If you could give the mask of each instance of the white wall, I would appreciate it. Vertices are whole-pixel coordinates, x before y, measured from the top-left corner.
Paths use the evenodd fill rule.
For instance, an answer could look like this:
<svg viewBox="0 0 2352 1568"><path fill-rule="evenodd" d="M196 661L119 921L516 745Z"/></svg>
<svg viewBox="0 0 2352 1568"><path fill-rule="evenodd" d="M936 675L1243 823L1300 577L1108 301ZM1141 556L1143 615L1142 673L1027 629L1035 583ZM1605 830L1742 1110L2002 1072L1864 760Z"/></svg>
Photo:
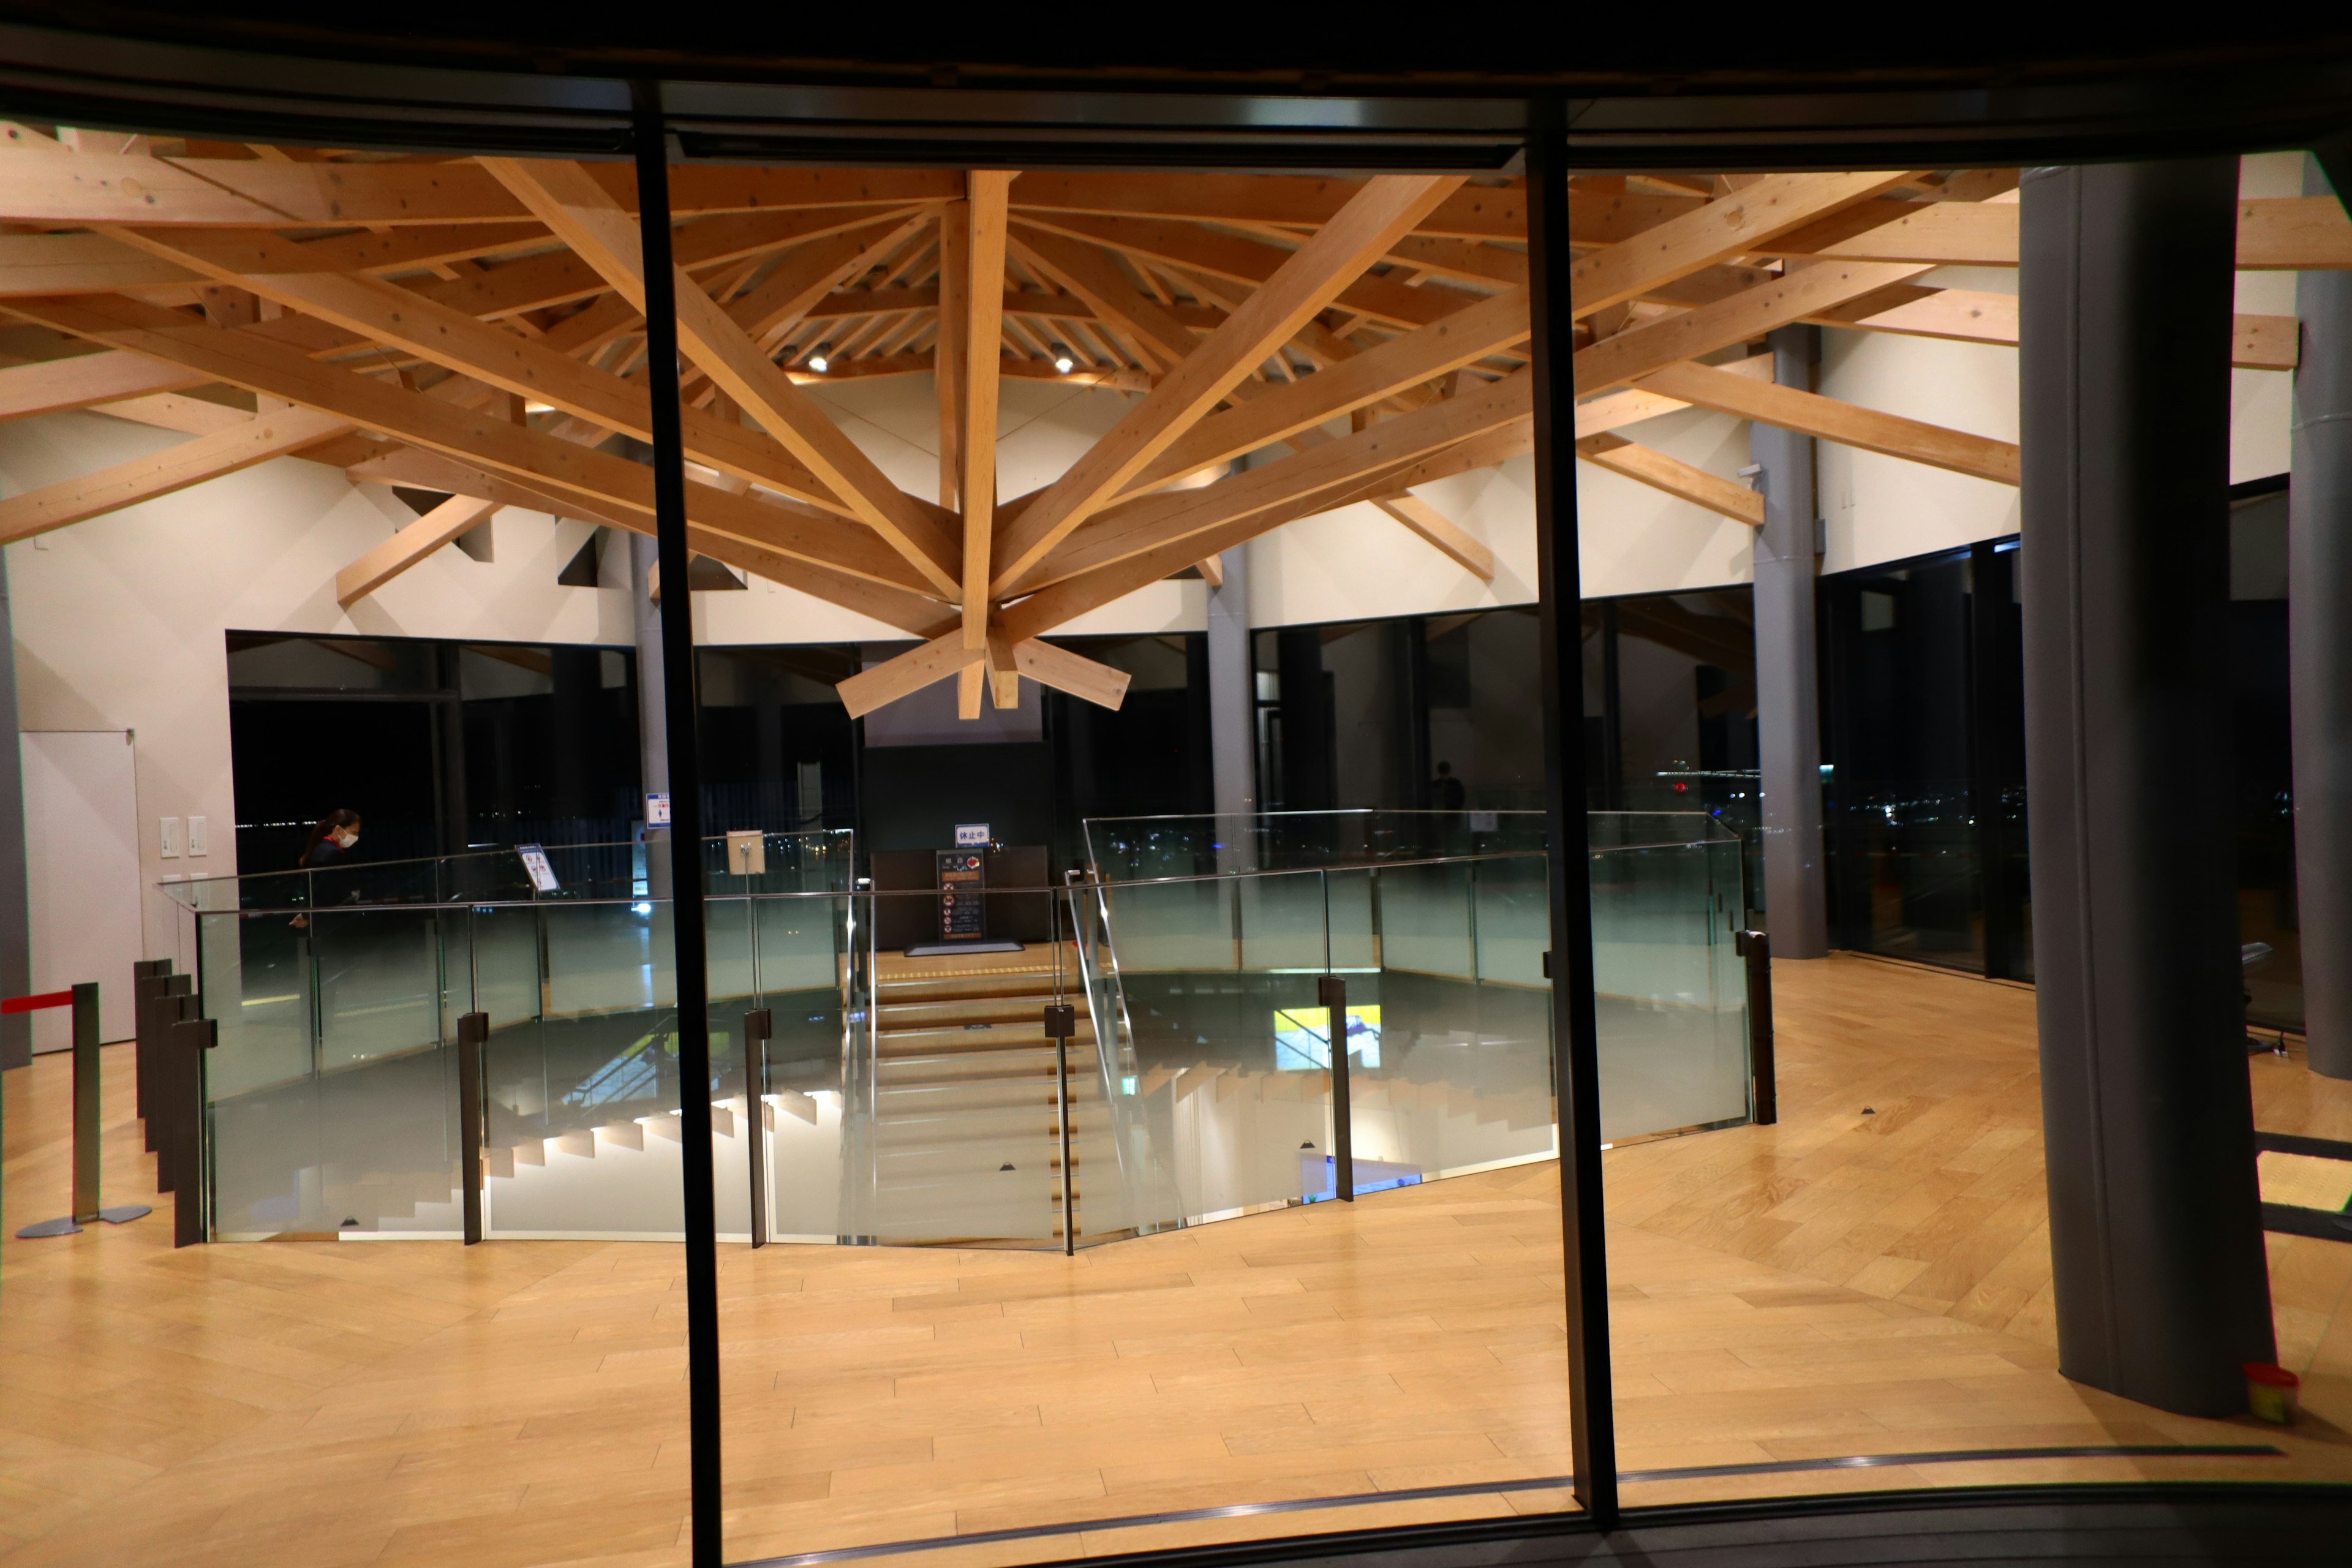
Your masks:
<svg viewBox="0 0 2352 1568"><path fill-rule="evenodd" d="M236 868L225 632L228 629L581 642L628 642L626 595L619 591L558 586L554 577L589 532L589 526L509 509L496 515L494 564L447 548L345 614L333 602L334 572L415 517L386 488L352 486L340 471L298 459L282 459L6 547L21 725L26 731L126 729L134 731L147 952L174 954L173 916L152 885L166 875L228 874ZM68 414L0 426L0 486L12 495L171 446L184 437L94 414ZM207 816L211 853L202 859L159 858L158 817Z"/></svg>

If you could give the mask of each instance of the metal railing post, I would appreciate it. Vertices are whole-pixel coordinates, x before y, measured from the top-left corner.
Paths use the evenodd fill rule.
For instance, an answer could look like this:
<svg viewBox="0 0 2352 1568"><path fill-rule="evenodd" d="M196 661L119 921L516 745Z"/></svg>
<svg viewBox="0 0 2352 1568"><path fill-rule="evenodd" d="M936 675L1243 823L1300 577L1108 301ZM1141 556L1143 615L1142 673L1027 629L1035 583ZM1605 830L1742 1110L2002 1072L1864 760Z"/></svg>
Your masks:
<svg viewBox="0 0 2352 1568"><path fill-rule="evenodd" d="M170 958L135 960L132 965L132 989L134 1032L134 1114L142 1121L149 1116L149 1075L153 1037L149 1016L151 999L163 993L163 980L171 973L173 964ZM147 1147L153 1147L150 1138Z"/></svg>
<svg viewBox="0 0 2352 1568"><path fill-rule="evenodd" d="M1330 1066L1334 1184L1336 1195L1343 1202L1353 1202L1354 1193L1350 1085L1347 1047L1346 984L1343 978L1328 973L1318 979L1318 1001L1326 1011Z"/></svg>
<svg viewBox="0 0 2352 1568"><path fill-rule="evenodd" d="M461 1195L464 1244L471 1246L483 1240L482 1193L484 1161L484 1112L482 1054L489 1022L486 1013L472 1010L457 1018L458 1080L460 1124Z"/></svg>
<svg viewBox="0 0 2352 1568"><path fill-rule="evenodd" d="M764 1007L745 1011L741 1022L742 1047L746 1090L749 1141L747 1150L750 1176L750 1243L754 1249L768 1244L769 1205L766 1152L766 1118L767 1065L766 1044L772 1035L772 1013Z"/></svg>
<svg viewBox="0 0 2352 1568"><path fill-rule="evenodd" d="M1750 1056L1752 1121L1762 1126L1777 1122L1777 1087L1769 934L1760 930L1743 930L1735 934L1735 952L1745 960Z"/></svg>
<svg viewBox="0 0 2352 1568"><path fill-rule="evenodd" d="M204 1244L208 1240L204 1089L205 1053L217 1045L217 1021L191 1016L173 1024L165 1057L167 1074L163 1087L168 1112L176 1123L164 1154L172 1165L172 1190L175 1198L174 1248ZM192 1010L195 1001L192 995L184 1003L184 1010Z"/></svg>
<svg viewBox="0 0 2352 1568"><path fill-rule="evenodd" d="M181 999L193 996L194 975L167 972L144 983L152 987L140 1015L142 1062L139 1069L142 1086L140 1114L144 1120L144 1148L149 1152L161 1152L170 1112L162 1099L163 1059L168 1046L170 1026L183 1018Z"/></svg>

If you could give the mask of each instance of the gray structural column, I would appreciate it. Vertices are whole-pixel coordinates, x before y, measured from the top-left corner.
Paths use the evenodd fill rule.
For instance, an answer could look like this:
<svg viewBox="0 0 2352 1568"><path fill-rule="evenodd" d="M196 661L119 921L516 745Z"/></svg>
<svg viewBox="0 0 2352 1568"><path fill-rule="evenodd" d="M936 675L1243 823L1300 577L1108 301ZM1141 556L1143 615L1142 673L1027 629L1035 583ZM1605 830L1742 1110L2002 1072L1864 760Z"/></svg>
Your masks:
<svg viewBox="0 0 2352 1568"><path fill-rule="evenodd" d="M2301 353L2294 375L2289 503L2289 618L2295 856L2308 1060L2313 1072L2352 1079L2352 273L2306 270L2297 283L2296 311L2301 322ZM2315 160L2307 161L2305 195L2335 195Z"/></svg>
<svg viewBox="0 0 2352 1568"><path fill-rule="evenodd" d="M2242 1363L2274 1357L2243 1044L2224 660L2228 583L2227 489L2237 160L2221 159L2031 171L2021 191L2020 378L2022 445L2022 602L2035 977L2060 1370L2069 1377L2172 1412L2219 1416L2245 1408Z"/></svg>
<svg viewBox="0 0 2352 1568"><path fill-rule="evenodd" d="M1207 639L1213 805L1219 815L1250 815L1257 812L1255 747L1255 695L1249 621L1247 547L1242 545L1221 553L1223 584L1208 592ZM1221 870L1245 869L1241 864L1225 865L1221 855ZM1227 839L1238 847L1249 842L1244 837Z"/></svg>
<svg viewBox="0 0 2352 1568"><path fill-rule="evenodd" d="M639 717L641 790L645 793L665 793L668 791L667 727L664 699L664 660L659 607L651 595L657 554L656 539L634 532L628 536L633 618L636 655L636 693ZM649 896L663 897L669 892L670 829L648 825L645 837Z"/></svg>
<svg viewBox="0 0 2352 1568"><path fill-rule="evenodd" d="M8 749L0 761L0 995L21 995L30 991L29 939L29 896L26 853L20 731L13 655L13 612L5 570L5 552L0 552L0 736ZM0 1016L0 1069L24 1067L31 1060L31 1014Z"/></svg>
<svg viewBox="0 0 2352 1568"><path fill-rule="evenodd" d="M1813 438L1752 423L1749 440L1766 516L1753 544L1753 589L1766 918L1774 958L1820 958L1828 952L1815 616L1817 508ZM1818 328L1796 324L1769 333L1776 382L1811 391L1819 346Z"/></svg>

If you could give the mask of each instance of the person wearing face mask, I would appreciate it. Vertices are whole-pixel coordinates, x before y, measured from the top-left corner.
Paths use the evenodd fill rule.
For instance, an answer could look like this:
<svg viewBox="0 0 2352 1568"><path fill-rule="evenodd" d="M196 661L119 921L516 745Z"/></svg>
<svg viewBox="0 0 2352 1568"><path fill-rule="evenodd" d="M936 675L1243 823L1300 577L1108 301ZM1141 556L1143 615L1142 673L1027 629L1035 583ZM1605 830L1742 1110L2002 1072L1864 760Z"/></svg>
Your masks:
<svg viewBox="0 0 2352 1568"><path fill-rule="evenodd" d="M338 808L313 826L297 867L314 870L328 868L343 859L358 842L361 824L360 814L348 808ZM307 928L310 922L307 914L298 914L290 923L298 930Z"/></svg>
<svg viewBox="0 0 2352 1568"><path fill-rule="evenodd" d="M359 814L348 808L338 808L318 823L311 831L297 866L314 869L322 868L341 859L357 843L362 821Z"/></svg>

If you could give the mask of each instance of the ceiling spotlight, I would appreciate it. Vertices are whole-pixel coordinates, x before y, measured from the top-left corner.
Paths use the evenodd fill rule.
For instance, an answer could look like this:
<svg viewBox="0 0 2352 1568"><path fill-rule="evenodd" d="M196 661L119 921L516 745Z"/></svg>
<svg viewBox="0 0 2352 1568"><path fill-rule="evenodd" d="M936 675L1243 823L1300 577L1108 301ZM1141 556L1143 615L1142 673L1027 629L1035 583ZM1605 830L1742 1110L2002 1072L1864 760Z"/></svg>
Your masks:
<svg viewBox="0 0 2352 1568"><path fill-rule="evenodd" d="M807 361L808 368L816 374L824 374L829 368L830 342L819 343Z"/></svg>
<svg viewBox="0 0 2352 1568"><path fill-rule="evenodd" d="M1057 374L1067 374L1074 369L1076 363L1071 352L1065 344L1056 342L1050 344L1052 362Z"/></svg>

